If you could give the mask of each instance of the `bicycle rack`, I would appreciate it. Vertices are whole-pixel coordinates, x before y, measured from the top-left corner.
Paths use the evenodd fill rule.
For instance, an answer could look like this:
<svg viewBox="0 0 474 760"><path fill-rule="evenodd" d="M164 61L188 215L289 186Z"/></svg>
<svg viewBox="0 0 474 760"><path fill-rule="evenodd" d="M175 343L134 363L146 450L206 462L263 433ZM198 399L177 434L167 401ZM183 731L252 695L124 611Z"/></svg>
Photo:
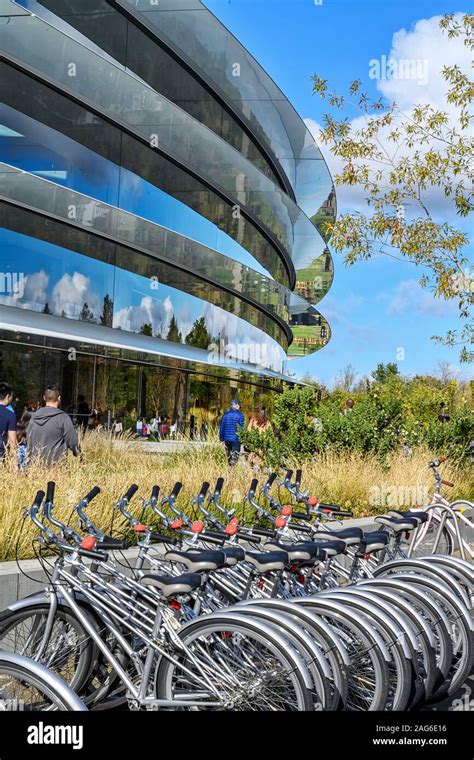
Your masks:
<svg viewBox="0 0 474 760"><path fill-rule="evenodd" d="M458 522L455 511L446 505L440 504L432 504L425 509L424 511L428 512L434 510L439 510L443 512L438 529L433 548L431 553L435 554L438 546L442 531L447 521L448 517L451 517L453 521L454 530L462 560L466 560L465 552ZM418 532L423 526L425 524L421 524L414 532L408 551L408 557L411 557L414 549Z"/></svg>

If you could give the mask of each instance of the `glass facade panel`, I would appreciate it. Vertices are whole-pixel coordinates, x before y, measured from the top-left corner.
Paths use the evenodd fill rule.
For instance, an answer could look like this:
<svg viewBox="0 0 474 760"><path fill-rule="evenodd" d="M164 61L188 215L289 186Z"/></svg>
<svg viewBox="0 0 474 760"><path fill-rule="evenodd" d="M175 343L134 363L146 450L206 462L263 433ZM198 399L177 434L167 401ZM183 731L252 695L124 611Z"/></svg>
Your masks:
<svg viewBox="0 0 474 760"><path fill-rule="evenodd" d="M167 229L153 224L147 220L126 213L92 198L73 192L54 183L0 163L0 196L26 204L30 207L89 229L102 233L119 241L125 241L135 248L146 250L151 256L163 259L225 287L231 288L265 307L268 312L274 314L283 321L288 321L291 292L272 280L259 274L247 267L238 265L236 262Z"/></svg>
<svg viewBox="0 0 474 760"><path fill-rule="evenodd" d="M216 342L216 362L220 361L218 354L223 352L246 361L245 350L249 352L249 362L282 372L285 352L269 335L283 339L274 323L261 312L221 290L212 294L219 305L209 302L210 288L190 275L104 241L101 247L102 260L96 260L73 249L74 244L82 251L79 239L88 237L81 233L66 248L29 236L34 229L28 229L27 215L15 209L14 220L9 208L2 221L10 227L18 226L25 234L4 227L1 231L0 270L2 274L0 285L0 302L5 305L143 334L193 346L197 335L209 339L206 348ZM57 223L33 218L30 223L41 236L53 237L52 228L61 233ZM246 318L253 319L257 324L246 323ZM96 250L93 240L88 246Z"/></svg>
<svg viewBox="0 0 474 760"><path fill-rule="evenodd" d="M283 285L289 285L287 270L275 249L255 227L241 215L236 214L234 208L181 169L149 148L65 97L0 61L0 97L2 117L19 136L0 135L0 159L29 171L57 171L54 181L141 215L191 237L253 267L257 262ZM20 138L32 141L25 149ZM48 146L48 153L43 157L43 142Z"/></svg>
<svg viewBox="0 0 474 760"><path fill-rule="evenodd" d="M84 35L83 40L92 41L114 58L136 74L155 89L221 137L236 149L276 183L281 182L252 138L207 89L166 50L147 34L104 0L83 0L79 3L61 0L23 0L22 5L56 25L61 23L60 19Z"/></svg>
<svg viewBox="0 0 474 760"><path fill-rule="evenodd" d="M322 241L307 217L289 197L242 156L202 125L162 96L132 76L36 17L13 16L8 24L1 25L0 38L2 49L42 75L49 77L70 93L93 104L101 112L124 124L148 144L159 149L219 188L246 213L246 209L263 229L269 231L293 259L297 262L301 236L310 236L314 231L315 245L321 245Z"/></svg>
<svg viewBox="0 0 474 760"><path fill-rule="evenodd" d="M321 161L320 175L325 174L325 184L332 187L332 181L322 155L303 121L275 83L251 55L214 15L200 1L179 5L172 1L151 6L149 0L112 0L116 5L125 9L155 31L156 35L173 49L187 62L231 104L241 117L247 120L260 140L268 146L283 168L291 182L298 203L310 217L317 214L319 209L311 191L304 185L304 171L294 171L301 168L301 161L308 159ZM296 160L297 166L290 166Z"/></svg>

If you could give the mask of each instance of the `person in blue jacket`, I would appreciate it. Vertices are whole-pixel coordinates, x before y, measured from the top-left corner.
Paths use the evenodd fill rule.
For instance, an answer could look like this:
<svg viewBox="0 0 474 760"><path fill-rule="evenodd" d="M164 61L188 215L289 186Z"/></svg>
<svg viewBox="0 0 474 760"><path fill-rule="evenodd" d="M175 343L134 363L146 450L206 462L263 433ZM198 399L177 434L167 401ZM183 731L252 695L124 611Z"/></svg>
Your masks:
<svg viewBox="0 0 474 760"><path fill-rule="evenodd" d="M229 466L234 466L238 461L241 445L239 435L244 426L245 419L240 409L240 403L236 400L232 400L230 408L223 416L221 420L219 433L220 441L224 442L226 449L227 458Z"/></svg>

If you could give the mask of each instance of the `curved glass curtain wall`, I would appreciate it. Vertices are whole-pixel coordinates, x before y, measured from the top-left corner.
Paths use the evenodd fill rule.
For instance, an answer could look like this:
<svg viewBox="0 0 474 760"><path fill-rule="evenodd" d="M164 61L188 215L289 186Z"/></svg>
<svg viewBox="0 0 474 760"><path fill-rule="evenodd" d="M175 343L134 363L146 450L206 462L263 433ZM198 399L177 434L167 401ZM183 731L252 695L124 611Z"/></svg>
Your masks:
<svg viewBox="0 0 474 760"><path fill-rule="evenodd" d="M279 372L283 372L285 357L283 349L263 331L246 322L234 313L228 313L229 304L224 303L222 308L203 300L203 294L193 296L163 281L163 266L155 266L156 280L152 280L148 274L148 262L143 262L138 254L102 240L89 245L97 255L99 250L104 260L98 260L84 254L20 232L3 227L0 231L2 242L0 253L0 266L4 274L0 302L4 305L132 332L173 342L213 350L216 356L222 355ZM77 234L70 236L68 230L68 245L77 244ZM175 285L180 284L180 278L175 270L172 274ZM32 222L37 230L40 225L37 219ZM21 260L21 272L16 271ZM147 277L139 273L146 270ZM23 218L21 230L25 230ZM133 267L133 272L126 267Z"/></svg>
<svg viewBox="0 0 474 760"><path fill-rule="evenodd" d="M34 69L40 75L49 77L72 94L94 103L101 112L123 123L144 140L186 166L229 196L243 211L247 208L254 220L271 233L293 260L296 268L311 255L309 249L320 238L309 220L290 198L242 156L212 132L162 96L132 76L36 17L16 15L0 27L2 49Z"/></svg>
<svg viewBox="0 0 474 760"><path fill-rule="evenodd" d="M216 228L214 224L184 204L128 170L118 166L67 136L0 102L0 161L53 181L59 184L148 219L199 242L264 275L271 276L252 255L230 237Z"/></svg>
<svg viewBox="0 0 474 760"><path fill-rule="evenodd" d="M235 148L275 183L285 187L256 142L202 84L190 73L163 47L157 46L155 41L105 0L24 0L18 0L18 4L29 10L97 52L101 51L133 72L155 89L210 129Z"/></svg>
<svg viewBox="0 0 474 760"><path fill-rule="evenodd" d="M324 346L330 338L330 330L326 320L298 295L284 289L274 281L260 278L251 270L244 268L237 270L234 262L200 246L187 238L178 236L143 219L134 217L89 197L75 193L48 181L9 166L0 165L0 195L11 200L23 203L36 210L66 220L71 217L74 222L88 229L129 243L132 247L146 249L153 257L153 252L170 262L206 278L212 268L218 284L226 285L265 305L267 310L288 321L289 311L294 340L287 352L291 358L314 352ZM243 316L254 323L254 310L250 310L250 314ZM205 292L212 301L213 287ZM159 276L158 270L152 270L151 276ZM129 259L131 269L136 263L134 259ZM150 269L143 272L150 278ZM281 340L273 330L272 334ZM187 289L192 289L187 281Z"/></svg>
<svg viewBox="0 0 474 760"><path fill-rule="evenodd" d="M251 143L233 116L224 110L219 102L190 74L160 46L155 24L153 30L154 42L137 26L111 7L107 0L39 0L23 0L24 4L32 10L38 9L56 24L62 23L77 34L77 30L81 30L81 38L90 38L104 50L141 77L146 82L207 126L249 158L247 147ZM298 178L300 189L304 189L304 196L299 198L303 205L312 197L311 210L318 209L319 222L314 225L320 229L322 221L335 217L335 196L331 178L318 149L314 146L320 158L299 161ZM296 290L306 299L315 304L323 297L332 283L333 268L328 249L324 254L324 267L318 260L321 254L310 249L309 255L297 264ZM296 123L303 132L306 140L312 139L296 113ZM55 15L46 10L44 6L53 11ZM134 19L142 15L135 13Z"/></svg>
<svg viewBox="0 0 474 760"><path fill-rule="evenodd" d="M247 267L240 266L234 261L215 252L186 237L174 233L145 219L130 214L90 197L69 190L54 183L11 166L0 163L0 197L25 205L36 212L52 216L107 236L165 262L179 267L215 284L217 288L226 287L261 306L269 313L275 315L284 323L288 323L291 292L274 281L260 275Z"/></svg>
<svg viewBox="0 0 474 760"><path fill-rule="evenodd" d="M294 108L267 73L233 35L205 6L200 0L160 0L158 4L151 4L149 0L111 0L111 4L123 8L151 29L186 61L233 106L242 118L247 120L260 140L267 144L279 162L293 187L298 204L322 232L322 220L336 218L336 200L331 177L321 153L308 129Z"/></svg>
<svg viewBox="0 0 474 760"><path fill-rule="evenodd" d="M134 176L143 178L151 188L157 187L163 194L179 201L196 214L193 218L193 223L200 217L204 218L203 225L199 225L200 236L206 231L206 238L201 242L217 249L222 245L225 253L230 248L230 256L236 246L248 252L277 280L285 285L289 284L288 274L280 256L275 249L254 226L241 215L236 215L232 206L167 159L85 108L22 72L5 63L0 62L0 101L33 119L38 125L39 133L43 124L69 137L120 168L118 181L112 177L103 183L100 177L95 178L99 186L103 185L108 202L122 204L130 211L135 210L125 205L137 199L136 192L139 186L132 178L127 186L127 170ZM173 227L177 207L170 202L166 226ZM93 168L93 162L81 167L82 172L90 172Z"/></svg>

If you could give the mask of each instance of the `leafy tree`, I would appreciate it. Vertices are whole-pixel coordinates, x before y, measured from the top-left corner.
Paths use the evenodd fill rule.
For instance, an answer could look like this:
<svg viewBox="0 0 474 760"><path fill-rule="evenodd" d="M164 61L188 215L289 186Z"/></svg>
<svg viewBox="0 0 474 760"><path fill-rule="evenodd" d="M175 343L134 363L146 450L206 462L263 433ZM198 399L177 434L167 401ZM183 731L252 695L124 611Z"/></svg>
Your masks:
<svg viewBox="0 0 474 760"><path fill-rule="evenodd" d="M350 392L355 382L356 376L356 372L354 367L350 364L341 370L341 372L336 379L336 387L342 388L346 391Z"/></svg>
<svg viewBox="0 0 474 760"><path fill-rule="evenodd" d="M153 331L151 323L145 323L141 326L140 330L140 334L148 336L153 336Z"/></svg>
<svg viewBox="0 0 474 760"><path fill-rule="evenodd" d="M395 103L385 104L382 99L372 100L362 89L360 79L351 83L347 97L329 91L327 81L314 74L314 92L327 101L330 107L343 111L348 104L364 119L361 128L353 128L345 116L339 120L327 113L324 117L321 138L342 162L342 169L335 179L337 185L360 186L366 193L367 212L342 213L334 223L326 222L325 233L331 235L334 250L345 255L346 265L382 255L409 262L423 268L420 285L431 289L436 297L458 302L461 327L442 338L434 336L435 340L460 347L460 360L471 361L474 354L468 347L474 331L472 311L474 280L464 251L469 242L468 234L438 217L433 200L434 191L441 188L454 215L465 219L473 210L473 170L472 157L474 145L471 128L474 116L471 108L474 92L469 73L456 66L444 66L442 73L446 86L446 109L455 110L457 117L455 121L450 120L447 110L437 110L428 104L417 104L410 113L404 113ZM467 14L460 19L451 14L441 19L440 26L450 38L461 37L467 47L474 48L473 17ZM407 209L416 209L408 218Z"/></svg>
<svg viewBox="0 0 474 760"><path fill-rule="evenodd" d="M185 338L185 343L189 345L204 349L208 349L209 345L212 343L212 339L207 329L205 319L204 317L200 317L195 321L191 330Z"/></svg>
<svg viewBox="0 0 474 760"><path fill-rule="evenodd" d="M390 363L390 362L385 365L384 363L379 363L374 371L371 373L374 380L379 383L384 383L392 377L399 375L398 367L396 363Z"/></svg>

